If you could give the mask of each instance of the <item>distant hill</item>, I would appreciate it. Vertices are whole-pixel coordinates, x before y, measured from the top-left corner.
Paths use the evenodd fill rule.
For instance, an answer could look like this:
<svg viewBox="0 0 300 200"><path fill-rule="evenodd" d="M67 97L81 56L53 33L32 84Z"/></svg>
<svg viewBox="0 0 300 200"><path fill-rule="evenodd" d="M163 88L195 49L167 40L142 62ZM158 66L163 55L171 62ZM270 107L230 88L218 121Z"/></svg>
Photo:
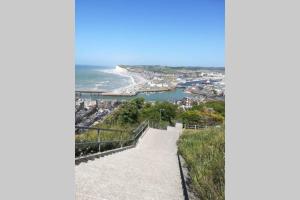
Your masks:
<svg viewBox="0 0 300 200"><path fill-rule="evenodd" d="M123 68L130 69L134 69L138 68L143 69L149 71L157 72L170 73L174 72L177 70L185 70L190 71L188 70L195 71L193 70L202 71L218 71L223 72L225 71L225 67L211 67L193 66L171 66L153 65L117 65Z"/></svg>

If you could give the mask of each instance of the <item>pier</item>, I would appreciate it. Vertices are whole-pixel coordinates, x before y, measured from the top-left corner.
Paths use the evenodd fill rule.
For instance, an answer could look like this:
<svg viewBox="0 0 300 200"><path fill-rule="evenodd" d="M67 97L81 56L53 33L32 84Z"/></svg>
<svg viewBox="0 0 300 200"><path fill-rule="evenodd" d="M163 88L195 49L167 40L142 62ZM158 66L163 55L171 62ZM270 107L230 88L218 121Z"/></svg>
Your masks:
<svg viewBox="0 0 300 200"><path fill-rule="evenodd" d="M129 97L138 95L137 94L137 92L133 93L120 93L106 92L108 93L103 93L100 95L105 96L124 96Z"/></svg>
<svg viewBox="0 0 300 200"><path fill-rule="evenodd" d="M122 96L126 97L130 97L138 95L139 93L154 92L162 92L171 91L176 89L176 87L174 88L165 88L147 89L143 89L130 93L121 93L123 92L118 93L109 91L103 91L105 90L98 91L78 90L74 91L76 92L74 93L80 97L81 97L81 94L88 94L93 95L91 94L102 96L113 96L118 97L118 96L122 97Z"/></svg>
<svg viewBox="0 0 300 200"><path fill-rule="evenodd" d="M91 90L76 90L75 93L75 97L77 97L81 98L82 94L94 95L99 96L108 91L100 90L95 91Z"/></svg>
<svg viewBox="0 0 300 200"><path fill-rule="evenodd" d="M81 94L85 93L86 94L101 94L109 91L101 90L94 91L92 90L76 90L75 93L78 94L78 93Z"/></svg>

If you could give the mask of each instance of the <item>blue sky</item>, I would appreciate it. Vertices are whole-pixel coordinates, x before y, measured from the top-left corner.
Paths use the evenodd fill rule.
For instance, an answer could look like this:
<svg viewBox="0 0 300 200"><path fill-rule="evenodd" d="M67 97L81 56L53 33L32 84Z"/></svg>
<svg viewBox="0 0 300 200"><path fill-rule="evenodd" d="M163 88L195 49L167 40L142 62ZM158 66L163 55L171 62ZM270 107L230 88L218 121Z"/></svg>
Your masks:
<svg viewBox="0 0 300 200"><path fill-rule="evenodd" d="M219 67L224 65L225 51L224 53L225 28L224 23L225 13L224 0L76 0L76 17L75 21L76 53L76 64L100 65L113 66L119 64L149 64L183 66L214 66Z"/></svg>

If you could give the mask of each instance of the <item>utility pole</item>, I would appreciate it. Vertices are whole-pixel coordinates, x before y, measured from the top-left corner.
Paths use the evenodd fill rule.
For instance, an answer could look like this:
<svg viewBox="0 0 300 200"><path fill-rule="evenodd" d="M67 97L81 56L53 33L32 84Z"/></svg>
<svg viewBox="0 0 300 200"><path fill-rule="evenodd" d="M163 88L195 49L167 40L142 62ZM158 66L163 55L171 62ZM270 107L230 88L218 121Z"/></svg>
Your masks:
<svg viewBox="0 0 300 200"><path fill-rule="evenodd" d="M166 110L164 109L160 109L160 120L161 123L162 114L161 110L162 111Z"/></svg>

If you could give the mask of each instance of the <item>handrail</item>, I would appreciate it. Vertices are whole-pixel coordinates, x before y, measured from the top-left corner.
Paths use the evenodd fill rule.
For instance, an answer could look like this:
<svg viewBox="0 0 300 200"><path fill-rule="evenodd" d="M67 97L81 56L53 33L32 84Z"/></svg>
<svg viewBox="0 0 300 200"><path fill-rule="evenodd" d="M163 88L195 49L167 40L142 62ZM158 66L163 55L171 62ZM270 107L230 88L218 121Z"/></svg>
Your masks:
<svg viewBox="0 0 300 200"><path fill-rule="evenodd" d="M87 130L97 130L97 140L91 141L83 141L75 142L75 157L76 157L84 155L89 155L90 153L99 152L105 152L110 150L112 149L107 149L108 147L114 149L121 147L121 148L132 145L132 144L136 145L137 141L141 135L147 128L149 126L149 122L148 121L144 121L136 128L132 131L130 132L132 133L131 138L127 139L122 139L123 138L123 133L125 132L124 130L110 129L99 128L91 127L80 126L76 126L74 127L80 130L86 129ZM100 136L103 132L104 131L120 132L120 137L121 139L117 140L106 140L102 141L100 140ZM113 145L111 146L104 146L105 150L101 144L106 145ZM88 146L83 149L81 147L87 145L85 146ZM84 132L81 134L85 134Z"/></svg>
<svg viewBox="0 0 300 200"><path fill-rule="evenodd" d="M107 131L124 132L122 131L124 130L112 129L98 128L94 127L82 126L75 126L75 128L82 129L98 130Z"/></svg>
<svg viewBox="0 0 300 200"><path fill-rule="evenodd" d="M183 128L186 129L205 129L211 127L217 126L221 124L216 123L212 125L210 124L211 125L205 124L183 124Z"/></svg>
<svg viewBox="0 0 300 200"><path fill-rule="evenodd" d="M139 130L137 129L141 129L134 135L133 140L135 140L143 131L144 133L145 128L149 126L148 120L146 124L146 121L145 121L137 127L134 131Z"/></svg>
<svg viewBox="0 0 300 200"><path fill-rule="evenodd" d="M130 139L128 140L114 140L104 141L96 142L98 141L93 142L95 141L81 142L77 142L76 145L80 145L91 144L95 144L104 143L102 144L109 143L125 142L128 141L126 142L131 141L134 139Z"/></svg>

